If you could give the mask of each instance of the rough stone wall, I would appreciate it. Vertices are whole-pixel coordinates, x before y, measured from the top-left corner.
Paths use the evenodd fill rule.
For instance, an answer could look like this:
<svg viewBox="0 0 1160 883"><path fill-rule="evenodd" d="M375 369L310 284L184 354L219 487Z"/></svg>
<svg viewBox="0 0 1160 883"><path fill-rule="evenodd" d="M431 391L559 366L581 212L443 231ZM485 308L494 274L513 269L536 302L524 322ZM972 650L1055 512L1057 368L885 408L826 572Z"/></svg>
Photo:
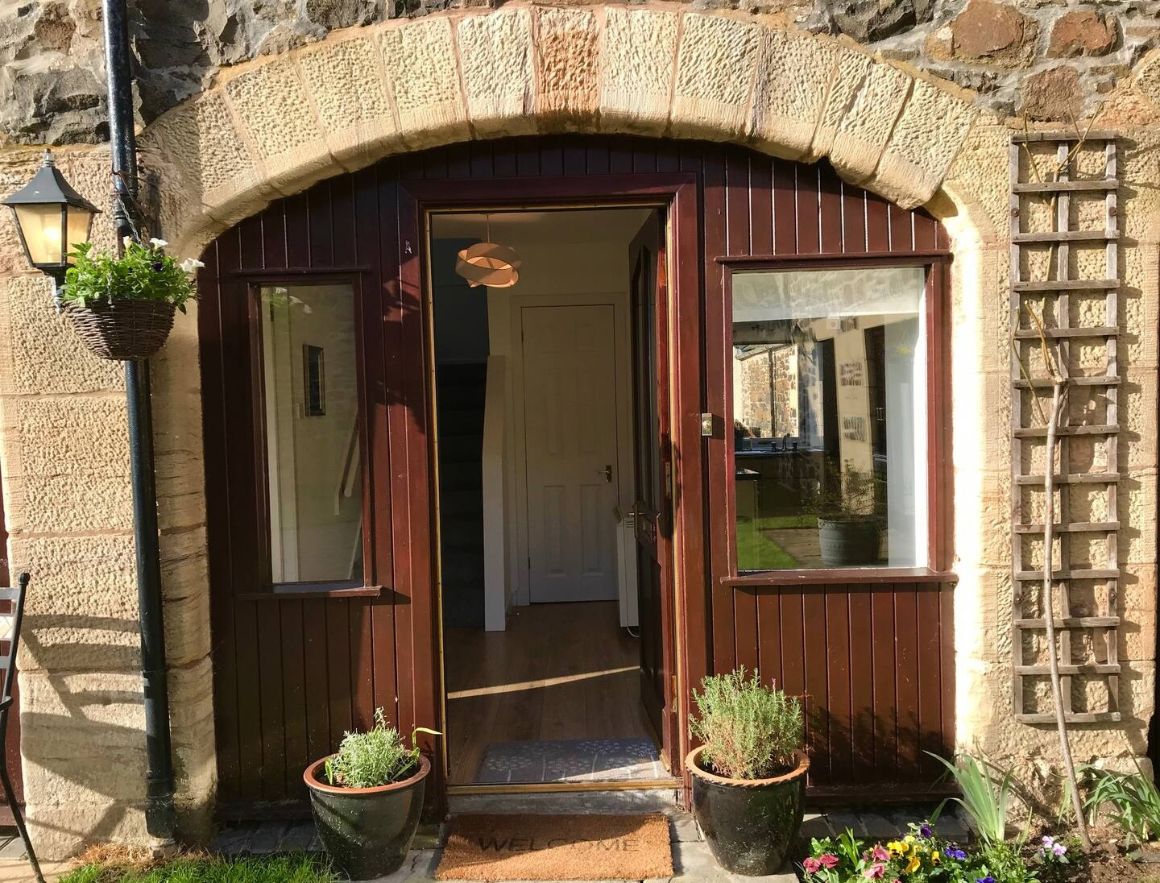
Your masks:
<svg viewBox="0 0 1160 883"><path fill-rule="evenodd" d="M728 7L775 18L805 32L846 37L889 59L904 61L977 93L977 103L1002 115L1066 121L1091 115L1146 51L1160 43L1160 0L742 0L690 0L694 8ZM419 16L447 8L503 5L503 0L201 0L197 2L130 0L133 11L132 37L138 62L140 119L144 124L209 85L220 70L256 57L279 53L323 39L334 30L361 26L400 16ZM100 142L106 138L99 0L11 0L0 4L0 140L18 143Z"/></svg>

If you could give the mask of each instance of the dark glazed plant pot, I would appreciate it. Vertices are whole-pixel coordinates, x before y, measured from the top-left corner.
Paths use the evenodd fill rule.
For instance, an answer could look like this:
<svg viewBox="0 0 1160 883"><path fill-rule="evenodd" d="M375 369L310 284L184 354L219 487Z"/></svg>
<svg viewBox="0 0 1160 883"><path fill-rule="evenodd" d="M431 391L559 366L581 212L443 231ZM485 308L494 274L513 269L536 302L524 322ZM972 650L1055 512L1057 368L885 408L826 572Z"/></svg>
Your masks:
<svg viewBox="0 0 1160 883"><path fill-rule="evenodd" d="M765 876L779 872L796 840L803 816L803 797L809 761L804 753L798 753L798 767L783 776L760 780L737 780L720 777L704 769L700 760L703 746L691 752L685 760L692 777L694 815L716 861L728 871L747 876Z"/></svg>
<svg viewBox="0 0 1160 883"><path fill-rule="evenodd" d="M847 520L833 520L818 518L820 555L824 564L830 567L840 567L873 564L878 560L880 548L880 528L876 521L867 519Z"/></svg>
<svg viewBox="0 0 1160 883"><path fill-rule="evenodd" d="M426 779L430 771L430 764L426 757L421 757L419 771L406 781L372 788L350 788L331 786L324 781L326 757L307 767L303 777L310 792L313 817L321 840L337 869L353 880L367 880L389 875L402 866L419 823L424 800Z"/></svg>

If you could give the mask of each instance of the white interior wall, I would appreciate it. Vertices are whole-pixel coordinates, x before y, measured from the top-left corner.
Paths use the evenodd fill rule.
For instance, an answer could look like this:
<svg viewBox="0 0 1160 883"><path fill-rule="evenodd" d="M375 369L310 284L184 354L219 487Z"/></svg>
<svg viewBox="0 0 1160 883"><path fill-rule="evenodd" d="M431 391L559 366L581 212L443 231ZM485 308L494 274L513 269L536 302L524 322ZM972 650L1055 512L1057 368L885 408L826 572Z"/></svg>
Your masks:
<svg viewBox="0 0 1160 883"><path fill-rule="evenodd" d="M618 504L625 510L633 503L631 400L628 297L629 285L629 244L649 214L647 209L623 209L493 214L490 220L490 239L516 249L522 260L519 283L509 289L487 289L490 359L500 362L503 380L499 394L505 398L503 426L504 487L502 499L484 496L484 533L489 542L502 535L506 564L502 586L486 585L485 597L493 600L497 590L503 594L506 607L528 605L526 498L523 463L522 352L519 327L519 309L524 304L613 303L616 311L618 375L622 392L618 396ZM432 237L447 238L479 233L484 226L481 215L436 216L432 223ZM502 628L493 601L484 600L488 630ZM499 576L486 567L490 583ZM489 383L488 398L499 388Z"/></svg>

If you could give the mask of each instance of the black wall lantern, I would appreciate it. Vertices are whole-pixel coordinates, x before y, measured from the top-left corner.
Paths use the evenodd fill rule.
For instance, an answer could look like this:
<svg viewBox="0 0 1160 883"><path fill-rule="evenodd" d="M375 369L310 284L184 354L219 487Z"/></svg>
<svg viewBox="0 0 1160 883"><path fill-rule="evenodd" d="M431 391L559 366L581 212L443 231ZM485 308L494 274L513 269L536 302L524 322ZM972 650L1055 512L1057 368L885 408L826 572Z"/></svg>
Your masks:
<svg viewBox="0 0 1160 883"><path fill-rule="evenodd" d="M58 289L70 264L68 255L76 244L88 241L93 218L100 210L75 191L56 167L52 152L46 150L42 166L26 186L2 201L13 209L22 245L31 264L54 279Z"/></svg>

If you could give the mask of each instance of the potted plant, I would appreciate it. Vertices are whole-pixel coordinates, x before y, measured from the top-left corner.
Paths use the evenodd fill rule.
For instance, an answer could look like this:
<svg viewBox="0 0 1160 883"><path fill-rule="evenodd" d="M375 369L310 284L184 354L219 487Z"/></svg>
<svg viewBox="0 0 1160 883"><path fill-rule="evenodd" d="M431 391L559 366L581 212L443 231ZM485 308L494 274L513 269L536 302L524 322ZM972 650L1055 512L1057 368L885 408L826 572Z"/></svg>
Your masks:
<svg viewBox="0 0 1160 883"><path fill-rule="evenodd" d="M180 262L165 253L166 241L152 238L144 245L126 236L123 253L120 257L95 251L91 242L78 243L70 256L73 263L66 272L60 295L65 313L86 346L98 357L113 360L134 360L148 358L164 344L172 327L175 309L185 312L185 304L196 296L193 275L203 264L193 258Z"/></svg>
<svg viewBox="0 0 1160 883"><path fill-rule="evenodd" d="M691 722L692 734L705 744L689 753L685 763L692 776L694 815L715 858L727 870L750 877L774 874L783 866L790 848L794 845L802 821L805 780L809 762L804 750L803 712L799 700L762 683L756 671L749 674L742 668L731 673L706 677L694 696L697 712Z"/></svg>
<svg viewBox="0 0 1160 883"><path fill-rule="evenodd" d="M823 564L829 567L843 567L873 564L879 559L881 544L881 517L878 511L879 487L882 482L871 472L859 469L848 460L841 471L833 470L824 478L808 506L817 519L820 554Z"/></svg>
<svg viewBox="0 0 1160 883"><path fill-rule="evenodd" d="M407 747L398 731L386 724L382 709L375 710L375 725L366 732L346 732L337 753L310 764L303 776L309 790L313 816L322 843L337 867L352 880L366 880L388 875L400 867L409 849L420 819L431 762L419 752L415 737L419 731L439 736L436 731L418 727L412 734L411 747Z"/></svg>

